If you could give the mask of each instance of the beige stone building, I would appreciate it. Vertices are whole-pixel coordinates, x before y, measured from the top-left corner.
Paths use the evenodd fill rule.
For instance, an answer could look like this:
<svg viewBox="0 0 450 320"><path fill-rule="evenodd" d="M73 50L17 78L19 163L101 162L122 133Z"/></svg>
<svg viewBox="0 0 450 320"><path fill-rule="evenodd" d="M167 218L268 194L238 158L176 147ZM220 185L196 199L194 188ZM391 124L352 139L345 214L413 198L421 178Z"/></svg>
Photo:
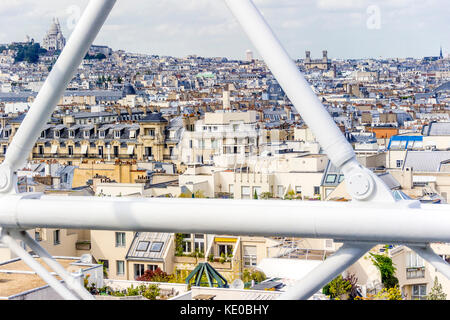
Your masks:
<svg viewBox="0 0 450 320"><path fill-rule="evenodd" d="M430 264L424 260L408 247L400 246L391 250L392 259L396 269L396 276L399 280L399 286L404 297L409 300L424 300L430 292L434 284L435 278L437 276L438 281L442 286L442 290L447 295L447 299L450 298L450 281L440 273ZM432 244L433 250L445 260L450 263L450 244Z"/></svg>

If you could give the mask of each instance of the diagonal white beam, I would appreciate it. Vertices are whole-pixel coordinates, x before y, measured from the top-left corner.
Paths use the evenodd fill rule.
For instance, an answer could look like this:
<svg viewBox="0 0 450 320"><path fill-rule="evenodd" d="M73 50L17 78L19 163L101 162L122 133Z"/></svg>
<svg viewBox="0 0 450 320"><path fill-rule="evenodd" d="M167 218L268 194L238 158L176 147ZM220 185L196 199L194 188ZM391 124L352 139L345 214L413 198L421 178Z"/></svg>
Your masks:
<svg viewBox="0 0 450 320"><path fill-rule="evenodd" d="M4 231L0 238L1 242L8 246L11 251L21 258L24 263L25 263L32 269L46 282L64 299L69 300L80 300L73 293L58 280L54 277L40 264L25 250L21 246L17 244L16 240Z"/></svg>
<svg viewBox="0 0 450 320"><path fill-rule="evenodd" d="M364 243L344 243L344 245L332 256L328 258L321 264L309 273L292 288L288 291L279 296L278 300L306 300L312 296L332 280L356 262L376 244Z"/></svg>
<svg viewBox="0 0 450 320"><path fill-rule="evenodd" d="M23 240L30 249L36 254L50 267L63 279L66 285L83 299L86 300L95 300L95 298L83 287L79 281L69 274L69 272L63 267L42 247L33 239L30 236L27 232L23 231L17 231L11 230L10 233L17 239Z"/></svg>
<svg viewBox="0 0 450 320"><path fill-rule="evenodd" d="M114 5L117 0L91 0L85 10L71 36L48 77L9 146L4 160L3 165L13 171L19 168L25 164L30 153L45 124L49 119L64 91L71 80L80 64L105 21Z"/></svg>
<svg viewBox="0 0 450 320"><path fill-rule="evenodd" d="M294 62L283 47L266 21L251 0L224 0L229 8L279 83L288 97L304 120L310 128L330 159L337 167L341 167L345 162L355 159L355 154L353 149L336 125L334 121L318 99Z"/></svg>
<svg viewBox="0 0 450 320"><path fill-rule="evenodd" d="M448 263L439 256L434 251L430 246L430 245L425 246L427 247L415 246L410 246L410 248L414 250L417 254L427 261L432 265L442 274L448 279L450 280L450 264Z"/></svg>

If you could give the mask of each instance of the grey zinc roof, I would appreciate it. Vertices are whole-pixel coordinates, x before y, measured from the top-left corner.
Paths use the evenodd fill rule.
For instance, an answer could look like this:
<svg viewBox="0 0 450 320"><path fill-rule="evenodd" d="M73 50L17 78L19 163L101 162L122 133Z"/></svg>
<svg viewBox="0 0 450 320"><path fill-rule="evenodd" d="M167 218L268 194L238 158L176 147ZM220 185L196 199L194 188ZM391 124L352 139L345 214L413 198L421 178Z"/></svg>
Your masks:
<svg viewBox="0 0 450 320"><path fill-rule="evenodd" d="M445 161L450 159L450 151L408 151L405 159L404 168L411 168L415 171L424 172L439 172L441 162Z"/></svg>
<svg viewBox="0 0 450 320"><path fill-rule="evenodd" d="M140 260L162 260L165 254L165 250L169 247L169 242L171 238L172 233L164 233L142 232L138 232L135 236L127 254L127 259ZM151 249L153 243L163 243L159 252L152 252ZM149 242L148 246L144 246L145 251L137 250L143 248L139 246L141 242Z"/></svg>
<svg viewBox="0 0 450 320"><path fill-rule="evenodd" d="M425 125L423 129L423 134L429 136L445 136L450 135L450 122L433 122L428 125Z"/></svg>

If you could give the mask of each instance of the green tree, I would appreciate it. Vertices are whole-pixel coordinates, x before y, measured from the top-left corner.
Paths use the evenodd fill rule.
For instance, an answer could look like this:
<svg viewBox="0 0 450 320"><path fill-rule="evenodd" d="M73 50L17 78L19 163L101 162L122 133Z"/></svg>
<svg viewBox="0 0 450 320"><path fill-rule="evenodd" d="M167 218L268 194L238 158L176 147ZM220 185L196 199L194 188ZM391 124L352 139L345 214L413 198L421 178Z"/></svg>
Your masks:
<svg viewBox="0 0 450 320"><path fill-rule="evenodd" d="M386 254L382 255L370 253L373 264L377 267L381 274L381 280L383 284L386 289L395 288L399 283L398 279L395 276L396 269L391 258L387 254L386 250Z"/></svg>
<svg viewBox="0 0 450 320"><path fill-rule="evenodd" d="M432 287L430 292L426 297L427 300L445 300L447 299L447 295L443 292L442 286L439 282L437 276L435 276L434 283L433 287Z"/></svg>
<svg viewBox="0 0 450 320"><path fill-rule="evenodd" d="M352 285L350 281L343 279L342 275L340 275L334 279L322 289L323 294L330 296L331 299L335 300L339 300L341 299L343 295L350 293L352 289Z"/></svg>
<svg viewBox="0 0 450 320"><path fill-rule="evenodd" d="M256 201L258 199L258 195L256 189L254 191L254 197L253 197Z"/></svg>

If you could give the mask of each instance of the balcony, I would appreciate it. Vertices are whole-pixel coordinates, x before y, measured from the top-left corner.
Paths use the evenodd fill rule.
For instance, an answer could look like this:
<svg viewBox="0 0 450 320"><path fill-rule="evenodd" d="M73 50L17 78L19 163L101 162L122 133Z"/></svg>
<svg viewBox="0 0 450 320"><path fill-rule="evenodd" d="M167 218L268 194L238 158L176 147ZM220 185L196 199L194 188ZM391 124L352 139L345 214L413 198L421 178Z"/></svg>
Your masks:
<svg viewBox="0 0 450 320"><path fill-rule="evenodd" d="M91 250L91 241L87 240L83 241L80 241L76 242L76 250Z"/></svg>
<svg viewBox="0 0 450 320"><path fill-rule="evenodd" d="M409 279L418 279L425 278L425 267L409 267L407 268L406 269L406 278Z"/></svg>

